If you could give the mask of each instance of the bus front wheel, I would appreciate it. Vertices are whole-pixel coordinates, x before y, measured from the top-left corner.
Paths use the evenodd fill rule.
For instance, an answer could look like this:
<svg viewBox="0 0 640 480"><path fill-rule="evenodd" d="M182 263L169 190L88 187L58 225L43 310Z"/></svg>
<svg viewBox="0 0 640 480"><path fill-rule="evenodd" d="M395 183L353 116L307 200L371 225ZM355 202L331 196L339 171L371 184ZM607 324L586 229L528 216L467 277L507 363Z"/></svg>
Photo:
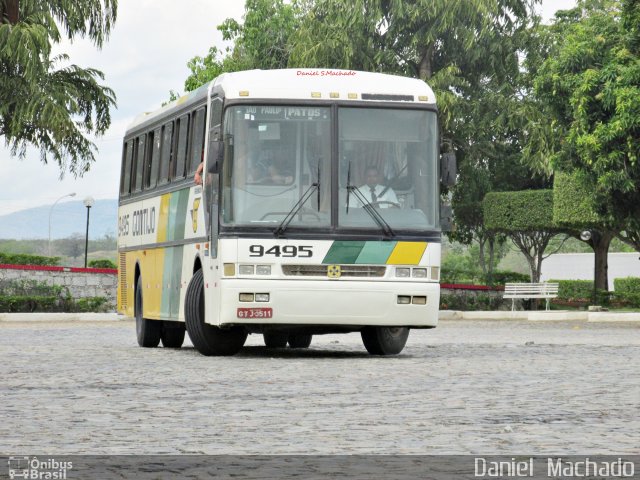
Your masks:
<svg viewBox="0 0 640 480"><path fill-rule="evenodd" d="M365 327L361 332L362 339L365 347L368 352L373 355L394 355L400 353L403 349L407 341L409 333L409 329L405 327Z"/></svg>
<svg viewBox="0 0 640 480"><path fill-rule="evenodd" d="M139 346L149 348L154 348L158 346L160 342L162 330L162 322L146 319L143 316L143 304L142 281L140 278L135 286L135 302L134 306L135 310L136 328L137 339Z"/></svg>
<svg viewBox="0 0 640 480"><path fill-rule="evenodd" d="M282 348L286 347L289 336L287 333L275 332L266 332L263 334L265 346L268 348Z"/></svg>
<svg viewBox="0 0 640 480"><path fill-rule="evenodd" d="M202 354L208 356L227 356L236 354L243 346L248 333L241 327L234 327L227 329L222 329L209 324L205 323L204 294L204 283L202 270L198 269L194 274L188 286L185 298L185 317L186 329L195 348Z"/></svg>
<svg viewBox="0 0 640 480"><path fill-rule="evenodd" d="M290 348L307 348L310 346L312 339L312 334L290 334L288 341Z"/></svg>

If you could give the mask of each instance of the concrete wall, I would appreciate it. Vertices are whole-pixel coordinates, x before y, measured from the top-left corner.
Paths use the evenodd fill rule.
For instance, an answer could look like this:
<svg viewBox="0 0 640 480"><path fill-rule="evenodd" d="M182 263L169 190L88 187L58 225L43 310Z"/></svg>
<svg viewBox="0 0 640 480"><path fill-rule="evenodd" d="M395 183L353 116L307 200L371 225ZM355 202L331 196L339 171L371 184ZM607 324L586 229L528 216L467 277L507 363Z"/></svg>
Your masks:
<svg viewBox="0 0 640 480"><path fill-rule="evenodd" d="M67 287L73 298L100 297L106 297L111 305L116 305L117 270L111 269L52 267L44 267L25 265L0 265L0 281L21 280L33 280L51 285L58 285Z"/></svg>
<svg viewBox="0 0 640 480"><path fill-rule="evenodd" d="M589 253L574 253L572 254L554 254L545 259L542 264L541 281L556 280L588 280L592 281L594 276L594 255ZM614 278L635 277L640 277L640 253L608 253L608 272L609 290L614 290Z"/></svg>

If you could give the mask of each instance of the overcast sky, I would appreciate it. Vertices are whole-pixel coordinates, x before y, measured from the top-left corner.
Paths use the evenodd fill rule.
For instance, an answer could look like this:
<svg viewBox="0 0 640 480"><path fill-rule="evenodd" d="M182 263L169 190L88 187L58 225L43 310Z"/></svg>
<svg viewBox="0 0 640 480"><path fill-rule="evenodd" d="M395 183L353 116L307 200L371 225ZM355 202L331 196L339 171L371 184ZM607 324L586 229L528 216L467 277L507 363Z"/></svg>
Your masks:
<svg viewBox="0 0 640 480"><path fill-rule="evenodd" d="M184 81L189 73L186 63L195 55L204 56L212 45L223 47L221 35L215 27L228 17L240 19L244 11L244 0L183 0L177 4L174 0L125 0L119 2L118 17L112 35L100 51L84 40L62 45L57 51L70 54L72 63L101 70L105 75L104 83L115 91L117 98L117 109L112 110L112 126L104 136L95 142L99 150L96 161L90 171L81 178L75 180L70 174L60 181L58 166L41 164L38 151L30 151L24 161L12 158L4 147L4 138L0 138L0 215L36 206L49 205L60 197L72 192L76 193L75 201L90 195L97 199L117 198L118 192L122 136L136 114L157 109L169 96L170 89L182 92ZM575 0L543 0L542 13L544 18L549 19L556 10L575 6Z"/></svg>

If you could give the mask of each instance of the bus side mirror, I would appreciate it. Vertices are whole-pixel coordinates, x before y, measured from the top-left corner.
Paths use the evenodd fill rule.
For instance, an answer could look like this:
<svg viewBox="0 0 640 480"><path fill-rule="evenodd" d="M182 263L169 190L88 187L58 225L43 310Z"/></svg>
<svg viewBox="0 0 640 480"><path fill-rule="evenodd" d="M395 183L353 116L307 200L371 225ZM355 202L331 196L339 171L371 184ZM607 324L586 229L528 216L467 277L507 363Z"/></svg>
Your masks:
<svg viewBox="0 0 640 480"><path fill-rule="evenodd" d="M440 179L442 184L446 186L452 186L456 184L457 180L457 162L455 153L451 152L446 152L441 155L441 169L440 167L441 178Z"/></svg>
<svg viewBox="0 0 640 480"><path fill-rule="evenodd" d="M223 154L223 142L216 140L211 140L209 144L208 160L207 164L208 168L208 173L215 174L219 173L220 166L222 162Z"/></svg>

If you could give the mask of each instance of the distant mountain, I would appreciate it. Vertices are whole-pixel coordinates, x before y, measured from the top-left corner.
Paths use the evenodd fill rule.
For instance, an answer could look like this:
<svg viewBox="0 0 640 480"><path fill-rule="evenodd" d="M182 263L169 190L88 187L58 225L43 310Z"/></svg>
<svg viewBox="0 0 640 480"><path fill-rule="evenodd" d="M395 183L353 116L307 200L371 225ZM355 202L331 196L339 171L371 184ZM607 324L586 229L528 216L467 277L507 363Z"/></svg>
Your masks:
<svg viewBox="0 0 640 480"><path fill-rule="evenodd" d="M49 218L51 210L51 205L27 209L0 216L0 239L34 239L38 238L47 239L49 235ZM51 238L65 238L77 233L84 236L86 231L86 222L87 210L82 201L70 201L56 204L51 214ZM113 199L106 200L96 200L94 205L90 210L89 239L98 239L107 235L115 236L117 232L117 200Z"/></svg>

